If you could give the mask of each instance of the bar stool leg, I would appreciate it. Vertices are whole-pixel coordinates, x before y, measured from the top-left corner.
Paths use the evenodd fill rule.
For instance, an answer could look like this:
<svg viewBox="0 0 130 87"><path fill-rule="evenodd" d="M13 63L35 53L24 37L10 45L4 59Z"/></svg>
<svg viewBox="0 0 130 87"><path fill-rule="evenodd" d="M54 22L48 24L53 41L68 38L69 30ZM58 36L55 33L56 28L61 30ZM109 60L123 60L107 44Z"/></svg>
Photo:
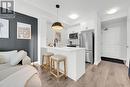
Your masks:
<svg viewBox="0 0 130 87"><path fill-rule="evenodd" d="M43 64L44 58L42 56L42 66Z"/></svg>
<svg viewBox="0 0 130 87"><path fill-rule="evenodd" d="M57 77L59 80L59 62L57 60Z"/></svg>
<svg viewBox="0 0 130 87"><path fill-rule="evenodd" d="M48 59L48 67L50 73L50 56Z"/></svg>
<svg viewBox="0 0 130 87"><path fill-rule="evenodd" d="M50 57L50 73L52 69L52 61Z"/></svg>
<svg viewBox="0 0 130 87"><path fill-rule="evenodd" d="M65 76L64 74L66 80L67 77L66 74L66 58L64 61L64 72Z"/></svg>
<svg viewBox="0 0 130 87"><path fill-rule="evenodd" d="M47 71L49 67L49 61L50 61L48 56L47 61Z"/></svg>
<svg viewBox="0 0 130 87"><path fill-rule="evenodd" d="M44 55L42 58L42 62L41 69L43 66L43 62L44 64L43 60L44 62Z"/></svg>
<svg viewBox="0 0 130 87"><path fill-rule="evenodd" d="M52 63L52 67L55 71L55 64L53 60Z"/></svg>
<svg viewBox="0 0 130 87"><path fill-rule="evenodd" d="M49 55L48 62L48 66L50 66L50 57Z"/></svg>

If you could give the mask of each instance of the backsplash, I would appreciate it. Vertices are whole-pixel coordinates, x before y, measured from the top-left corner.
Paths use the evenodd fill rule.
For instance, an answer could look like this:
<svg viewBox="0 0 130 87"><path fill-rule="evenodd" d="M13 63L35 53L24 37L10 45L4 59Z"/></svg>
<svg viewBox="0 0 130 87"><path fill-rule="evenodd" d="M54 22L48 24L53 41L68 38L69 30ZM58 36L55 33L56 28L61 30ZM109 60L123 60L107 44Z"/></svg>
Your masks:
<svg viewBox="0 0 130 87"><path fill-rule="evenodd" d="M68 39L67 44L71 44L68 42L72 41L72 44L77 45L79 45L79 39Z"/></svg>

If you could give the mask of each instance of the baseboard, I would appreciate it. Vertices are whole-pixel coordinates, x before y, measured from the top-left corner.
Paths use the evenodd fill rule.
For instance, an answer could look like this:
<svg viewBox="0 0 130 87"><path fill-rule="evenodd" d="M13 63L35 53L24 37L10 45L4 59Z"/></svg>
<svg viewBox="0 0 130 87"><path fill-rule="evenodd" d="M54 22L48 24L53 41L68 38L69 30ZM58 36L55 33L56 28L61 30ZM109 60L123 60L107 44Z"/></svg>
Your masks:
<svg viewBox="0 0 130 87"><path fill-rule="evenodd" d="M87 63L91 64L91 62L85 61L85 63Z"/></svg>
<svg viewBox="0 0 130 87"><path fill-rule="evenodd" d="M94 61L94 65L98 65L101 61L101 56L100 59Z"/></svg>
<svg viewBox="0 0 130 87"><path fill-rule="evenodd" d="M108 57L101 57L101 60L108 61L116 63L124 64L124 61L119 59L112 58Z"/></svg>

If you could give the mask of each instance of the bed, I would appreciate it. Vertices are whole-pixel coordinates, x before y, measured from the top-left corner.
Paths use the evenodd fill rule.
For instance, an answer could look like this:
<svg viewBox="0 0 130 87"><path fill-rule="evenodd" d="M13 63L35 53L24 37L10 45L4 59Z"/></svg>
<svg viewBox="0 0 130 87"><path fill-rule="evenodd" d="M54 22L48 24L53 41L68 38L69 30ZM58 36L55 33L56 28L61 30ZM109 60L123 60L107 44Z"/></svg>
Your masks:
<svg viewBox="0 0 130 87"><path fill-rule="evenodd" d="M29 57L28 59L26 58L22 58L22 65L20 64L15 65L11 65L9 62L5 63L1 63L0 66L0 87L42 87L40 78L39 77L38 71L32 66L31 66L29 62L30 61ZM13 61L13 63L17 63L15 62Z"/></svg>

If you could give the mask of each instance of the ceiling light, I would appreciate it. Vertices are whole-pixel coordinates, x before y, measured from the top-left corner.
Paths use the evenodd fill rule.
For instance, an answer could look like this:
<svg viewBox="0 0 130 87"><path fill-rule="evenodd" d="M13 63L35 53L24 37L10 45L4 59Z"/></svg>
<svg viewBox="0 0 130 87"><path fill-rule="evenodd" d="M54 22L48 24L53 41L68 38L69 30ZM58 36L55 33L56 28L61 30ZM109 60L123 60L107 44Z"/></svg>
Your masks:
<svg viewBox="0 0 130 87"><path fill-rule="evenodd" d="M79 16L76 14L72 14L68 16L70 17L69 18L73 19L77 19Z"/></svg>
<svg viewBox="0 0 130 87"><path fill-rule="evenodd" d="M62 30L63 29L63 25L59 22L55 22L54 24L53 22L52 28L53 30L58 31Z"/></svg>
<svg viewBox="0 0 130 87"><path fill-rule="evenodd" d="M120 9L116 8L114 8L109 10L105 13L110 14L114 14Z"/></svg>
<svg viewBox="0 0 130 87"><path fill-rule="evenodd" d="M58 22L58 8L60 8L60 5L58 4L56 5L57 11L57 21L52 24L52 26L51 26L54 31L59 31L63 29L64 28L61 22Z"/></svg>

